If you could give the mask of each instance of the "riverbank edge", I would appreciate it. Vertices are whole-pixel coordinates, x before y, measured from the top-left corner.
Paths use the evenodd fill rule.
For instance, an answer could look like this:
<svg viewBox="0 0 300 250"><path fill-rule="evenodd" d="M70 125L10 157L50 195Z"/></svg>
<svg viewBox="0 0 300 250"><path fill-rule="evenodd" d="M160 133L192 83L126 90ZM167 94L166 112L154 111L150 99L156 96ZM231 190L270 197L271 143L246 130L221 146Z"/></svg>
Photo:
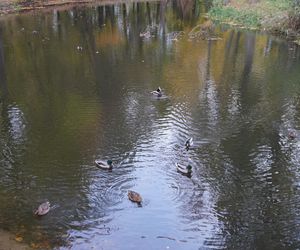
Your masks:
<svg viewBox="0 0 300 250"><path fill-rule="evenodd" d="M259 2L252 4L242 1L237 5L230 3L225 4L221 4L218 2L213 2L212 6L207 15L208 18L215 22L217 22L231 26L243 29L253 30L264 31L273 35L279 36L294 42L300 46L300 29L296 30L294 26L292 25L291 20L293 18L293 12L289 9L286 8L282 10L278 8L279 9L267 9Z"/></svg>
<svg viewBox="0 0 300 250"><path fill-rule="evenodd" d="M20 13L37 10L50 9L54 7L61 7L73 5L96 4L100 4L98 3L104 4L125 3L138 2L142 0L133 1L135 0L50 0L46 1L36 0L27 0L22 1L12 0L3 0L5 1L0 1L0 15L3 16L9 14L13 14ZM149 0L152 1L154 0Z"/></svg>

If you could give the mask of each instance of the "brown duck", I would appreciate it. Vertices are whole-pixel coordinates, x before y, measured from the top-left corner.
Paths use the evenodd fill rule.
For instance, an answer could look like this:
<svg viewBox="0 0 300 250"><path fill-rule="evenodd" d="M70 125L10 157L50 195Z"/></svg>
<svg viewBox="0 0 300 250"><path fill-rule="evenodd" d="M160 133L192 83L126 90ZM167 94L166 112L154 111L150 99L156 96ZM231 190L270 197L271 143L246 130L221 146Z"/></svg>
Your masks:
<svg viewBox="0 0 300 250"><path fill-rule="evenodd" d="M136 203L140 205L142 201L142 198L140 194L134 191L129 190L128 193L128 197L130 201L131 199L131 201Z"/></svg>

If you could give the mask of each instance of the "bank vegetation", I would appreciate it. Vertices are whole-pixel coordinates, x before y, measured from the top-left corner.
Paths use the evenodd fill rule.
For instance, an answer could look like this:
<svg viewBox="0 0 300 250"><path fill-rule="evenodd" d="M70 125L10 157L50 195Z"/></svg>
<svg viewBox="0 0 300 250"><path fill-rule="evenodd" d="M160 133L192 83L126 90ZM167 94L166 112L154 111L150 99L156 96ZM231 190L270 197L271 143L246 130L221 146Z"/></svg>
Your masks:
<svg viewBox="0 0 300 250"><path fill-rule="evenodd" d="M300 44L300 0L212 0L212 6L209 12L209 17L215 20L232 25L240 26L244 28L266 30L272 33L286 36L291 39Z"/></svg>

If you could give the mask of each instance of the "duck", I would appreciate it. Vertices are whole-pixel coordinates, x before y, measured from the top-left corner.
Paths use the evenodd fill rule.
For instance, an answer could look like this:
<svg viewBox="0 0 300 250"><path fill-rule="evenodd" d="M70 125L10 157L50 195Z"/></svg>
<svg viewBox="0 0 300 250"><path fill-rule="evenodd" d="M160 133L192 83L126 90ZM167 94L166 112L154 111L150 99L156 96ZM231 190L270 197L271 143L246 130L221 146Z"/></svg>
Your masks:
<svg viewBox="0 0 300 250"><path fill-rule="evenodd" d="M40 216L45 215L49 212L51 207L50 206L50 202L48 201L46 202L45 202L39 205L39 206L34 212L34 214Z"/></svg>
<svg viewBox="0 0 300 250"><path fill-rule="evenodd" d="M101 160L95 160L95 164L100 168L110 170L113 168L113 164L112 160L107 160L106 162Z"/></svg>
<svg viewBox="0 0 300 250"><path fill-rule="evenodd" d="M128 196L129 200L138 204L139 205L141 205L142 199L141 195L138 193L134 191L130 190L128 192Z"/></svg>
<svg viewBox="0 0 300 250"><path fill-rule="evenodd" d="M296 132L294 131L290 131L288 134L288 138L291 140L295 139L297 136Z"/></svg>
<svg viewBox="0 0 300 250"><path fill-rule="evenodd" d="M184 175L189 176L191 175L192 171L192 166L190 164L186 166L182 165L183 164L176 163L177 171Z"/></svg>
<svg viewBox="0 0 300 250"><path fill-rule="evenodd" d="M162 91L160 87L158 87L157 90L151 92L152 94L158 97L161 97L162 95Z"/></svg>
<svg viewBox="0 0 300 250"><path fill-rule="evenodd" d="M193 144L193 138L192 137L188 139L185 143L186 150L188 151Z"/></svg>

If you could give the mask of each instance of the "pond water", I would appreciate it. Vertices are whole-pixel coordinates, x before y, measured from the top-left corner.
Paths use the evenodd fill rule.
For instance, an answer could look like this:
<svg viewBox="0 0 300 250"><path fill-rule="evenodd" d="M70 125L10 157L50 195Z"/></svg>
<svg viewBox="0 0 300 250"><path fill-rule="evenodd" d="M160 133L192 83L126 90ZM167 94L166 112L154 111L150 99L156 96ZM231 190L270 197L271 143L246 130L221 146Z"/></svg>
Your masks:
<svg viewBox="0 0 300 250"><path fill-rule="evenodd" d="M20 237L33 248L94 249L298 249L300 244L300 49L295 45L257 32L241 31L221 26L213 26L204 17L208 6L198 1L179 1L147 2L97 6L84 6L11 16L0 20L0 219L0 228ZM39 218L33 216L33 210L48 199L53 207L46 216ZM191 179L176 172L175 162L192 165L193 171ZM101 170L95 166L95 159L112 159L115 165L112 171ZM127 190L138 191L144 199L141 208L127 199ZM152 97L150 92L160 86L164 93L162 98ZM189 151L185 151L184 142L192 136L195 144Z"/></svg>

